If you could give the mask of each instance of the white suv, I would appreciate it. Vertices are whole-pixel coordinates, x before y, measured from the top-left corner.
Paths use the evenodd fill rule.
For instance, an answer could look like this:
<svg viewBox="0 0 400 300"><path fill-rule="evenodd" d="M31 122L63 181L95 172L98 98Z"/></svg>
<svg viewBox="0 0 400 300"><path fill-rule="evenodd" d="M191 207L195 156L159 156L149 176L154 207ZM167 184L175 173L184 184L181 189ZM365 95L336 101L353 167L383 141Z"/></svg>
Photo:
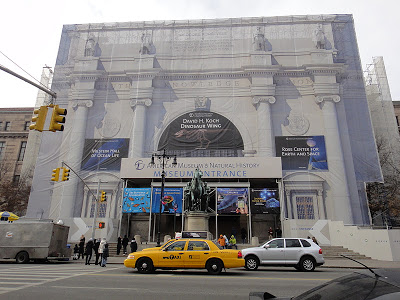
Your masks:
<svg viewBox="0 0 400 300"><path fill-rule="evenodd" d="M316 266L324 265L324 260L321 248L310 239L294 238L276 238L278 239L273 239L257 247L247 248L242 250L243 257L245 258L245 268L248 270L257 270L259 265L280 266L294 266L297 270L308 271L313 271Z"/></svg>

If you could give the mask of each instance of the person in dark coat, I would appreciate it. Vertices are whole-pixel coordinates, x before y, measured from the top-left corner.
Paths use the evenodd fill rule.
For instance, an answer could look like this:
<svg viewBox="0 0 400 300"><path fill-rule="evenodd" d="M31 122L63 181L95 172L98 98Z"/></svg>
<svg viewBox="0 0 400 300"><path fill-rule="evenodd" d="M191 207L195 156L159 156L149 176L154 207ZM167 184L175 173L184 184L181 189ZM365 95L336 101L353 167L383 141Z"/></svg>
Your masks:
<svg viewBox="0 0 400 300"><path fill-rule="evenodd" d="M90 238L86 245L85 253L86 257L86 260L85 265L90 265L90 261L92 256L93 248L94 246L93 239Z"/></svg>
<svg viewBox="0 0 400 300"><path fill-rule="evenodd" d="M109 251L108 244L105 244L104 247L102 258L100 266L102 267L106 267L107 261L108 256L109 258Z"/></svg>
<svg viewBox="0 0 400 300"><path fill-rule="evenodd" d="M123 250L123 254L127 254L127 246L129 242L129 238L128 240L127 235L125 235L122 241Z"/></svg>
<svg viewBox="0 0 400 300"><path fill-rule="evenodd" d="M138 247L137 243L134 237L133 237L130 244L131 252L136 252Z"/></svg>
<svg viewBox="0 0 400 300"><path fill-rule="evenodd" d="M78 258L79 252L79 248L78 244L75 244L73 251L74 250L73 260L77 260Z"/></svg>
<svg viewBox="0 0 400 300"><path fill-rule="evenodd" d="M247 233L245 228L243 228L242 227L241 232L242 243L245 244Z"/></svg>
<svg viewBox="0 0 400 300"><path fill-rule="evenodd" d="M122 240L120 236L119 236L117 240L117 255L120 255L120 253L122 246Z"/></svg>
<svg viewBox="0 0 400 300"><path fill-rule="evenodd" d="M95 254L95 265L98 265L99 261L99 257L100 255L99 253L100 239L96 240L95 238L94 243L94 247L93 247Z"/></svg>
<svg viewBox="0 0 400 300"><path fill-rule="evenodd" d="M79 259L81 255L83 259L84 257L84 252L85 248L84 250L85 244L85 237L83 234L80 239L79 246L79 250L78 259Z"/></svg>

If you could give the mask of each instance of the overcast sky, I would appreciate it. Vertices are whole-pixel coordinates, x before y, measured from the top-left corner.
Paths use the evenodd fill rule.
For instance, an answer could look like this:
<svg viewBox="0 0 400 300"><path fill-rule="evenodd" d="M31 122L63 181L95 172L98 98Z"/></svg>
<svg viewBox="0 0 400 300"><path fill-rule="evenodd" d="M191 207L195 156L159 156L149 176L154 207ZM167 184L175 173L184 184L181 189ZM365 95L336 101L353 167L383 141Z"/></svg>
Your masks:
<svg viewBox="0 0 400 300"><path fill-rule="evenodd" d="M22 75L28 76L1 53L6 55L35 78L39 79L44 65L54 67L59 45L63 24L164 20L201 19L220 18L320 14L353 14L363 69L372 62L372 57L383 55L393 100L400 100L400 93L399 76L400 60L398 56L400 41L397 31L400 27L400 18L397 9L400 5L397 0L335 0L331 1L321 0L221 0L129 0L71 0L67 1L47 0L13 0L0 3L0 64ZM34 107L38 89L0 70L0 107Z"/></svg>

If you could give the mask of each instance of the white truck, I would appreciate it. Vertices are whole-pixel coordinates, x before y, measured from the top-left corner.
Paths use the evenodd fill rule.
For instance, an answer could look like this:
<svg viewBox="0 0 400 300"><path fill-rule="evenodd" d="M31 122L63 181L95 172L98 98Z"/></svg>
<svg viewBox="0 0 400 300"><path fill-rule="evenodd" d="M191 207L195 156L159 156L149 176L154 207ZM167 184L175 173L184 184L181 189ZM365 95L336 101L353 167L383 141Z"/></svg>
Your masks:
<svg viewBox="0 0 400 300"><path fill-rule="evenodd" d="M71 256L71 250L67 246L67 242L69 230L68 226L58 224L54 224L52 220L25 220L21 219L11 223L0 220L0 259L15 259L17 263L26 263L31 260L36 261L44 261L52 259L59 260L68 260Z"/></svg>

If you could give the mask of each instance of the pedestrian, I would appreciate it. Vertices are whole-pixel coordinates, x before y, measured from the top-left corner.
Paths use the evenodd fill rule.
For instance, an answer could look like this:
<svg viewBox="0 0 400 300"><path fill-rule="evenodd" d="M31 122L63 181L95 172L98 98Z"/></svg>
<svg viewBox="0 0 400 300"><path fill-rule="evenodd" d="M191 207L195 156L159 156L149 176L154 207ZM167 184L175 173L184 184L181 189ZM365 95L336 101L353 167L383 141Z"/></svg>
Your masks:
<svg viewBox="0 0 400 300"><path fill-rule="evenodd" d="M138 247L137 243L134 237L133 237L130 244L131 252L132 254L132 252L136 252Z"/></svg>
<svg viewBox="0 0 400 300"><path fill-rule="evenodd" d="M95 239L94 242L94 249L93 247L95 254L95 265L98 265L99 261L100 254L99 253L100 239Z"/></svg>
<svg viewBox="0 0 400 300"><path fill-rule="evenodd" d="M84 253L85 241L85 237L82 233L79 244L79 250L78 259L79 259L81 255L83 259L84 257Z"/></svg>
<svg viewBox="0 0 400 300"><path fill-rule="evenodd" d="M102 239L100 243L98 253L99 251L100 259L100 263L102 260L104 251L106 243L106 238L102 238Z"/></svg>
<svg viewBox="0 0 400 300"><path fill-rule="evenodd" d="M223 237L225 240L225 248L228 249L230 248L230 246L228 238L227 239L226 235L223 235Z"/></svg>
<svg viewBox="0 0 400 300"><path fill-rule="evenodd" d="M117 255L120 255L120 253L122 246L122 238L119 236L117 240Z"/></svg>
<svg viewBox="0 0 400 300"><path fill-rule="evenodd" d="M108 256L109 258L109 250L107 242L104 246L104 248L101 262L100 266L102 267L106 267L107 261Z"/></svg>
<svg viewBox="0 0 400 300"><path fill-rule="evenodd" d="M126 255L127 253L127 246L129 242L129 238L128 240L127 235L124 235L124 237L122 241L123 250L123 254Z"/></svg>
<svg viewBox="0 0 400 300"><path fill-rule="evenodd" d="M222 234L221 234L218 240L218 242L223 249L225 249L226 244L225 239Z"/></svg>
<svg viewBox="0 0 400 300"><path fill-rule="evenodd" d="M277 238L281 238L282 236L282 231L279 226L278 226L275 231L276 235Z"/></svg>
<svg viewBox="0 0 400 300"><path fill-rule="evenodd" d="M245 228L241 228L241 233L242 243L245 244L247 233Z"/></svg>
<svg viewBox="0 0 400 300"><path fill-rule="evenodd" d="M75 244L74 249L74 251L73 260L77 260L78 259L79 249L78 244Z"/></svg>
<svg viewBox="0 0 400 300"><path fill-rule="evenodd" d="M268 231L269 236L268 238L270 241L273 237L273 230L271 226Z"/></svg>
<svg viewBox="0 0 400 300"><path fill-rule="evenodd" d="M317 245L319 245L315 237L312 237L312 241Z"/></svg>
<svg viewBox="0 0 400 300"><path fill-rule="evenodd" d="M93 247L94 245L93 240L94 239L90 238L87 243L86 246L85 252L86 258L85 265L90 265L90 261L92 256Z"/></svg>
<svg viewBox="0 0 400 300"><path fill-rule="evenodd" d="M236 243L236 239L234 235L231 235L229 242L229 243L231 246L236 248L237 249L238 249Z"/></svg>

